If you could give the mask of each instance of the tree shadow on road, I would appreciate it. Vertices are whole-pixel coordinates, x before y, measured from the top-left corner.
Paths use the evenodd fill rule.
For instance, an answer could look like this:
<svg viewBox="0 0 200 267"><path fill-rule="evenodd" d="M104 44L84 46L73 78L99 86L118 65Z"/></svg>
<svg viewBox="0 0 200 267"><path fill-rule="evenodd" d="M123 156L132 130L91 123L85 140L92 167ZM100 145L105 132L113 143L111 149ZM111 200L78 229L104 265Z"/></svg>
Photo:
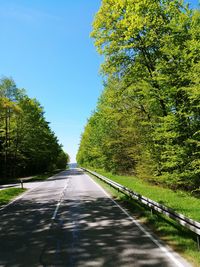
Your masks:
<svg viewBox="0 0 200 267"><path fill-rule="evenodd" d="M91 266L114 267L139 266L166 267L173 266L163 254L159 248L150 240L148 236L135 225L126 216L111 200L105 197L91 198L90 193L72 198L67 196L61 204L56 220L52 220L52 216L55 210L60 191L56 191L54 187L44 188L40 188L28 193L26 197L16 202L4 210L0 212L1 219L0 224L0 266L30 267L35 266L78 266L82 267Z"/></svg>
<svg viewBox="0 0 200 267"><path fill-rule="evenodd" d="M122 266L143 266L162 267L172 266L172 264L156 245L151 241L147 235L136 226L133 225L131 220L127 219L123 212L107 198L92 199L87 196L82 196L81 200L74 200L66 199L60 209L57 219L52 226L48 239L47 245L42 257L43 266L51 266L52 261L57 266L101 266L105 267Z"/></svg>

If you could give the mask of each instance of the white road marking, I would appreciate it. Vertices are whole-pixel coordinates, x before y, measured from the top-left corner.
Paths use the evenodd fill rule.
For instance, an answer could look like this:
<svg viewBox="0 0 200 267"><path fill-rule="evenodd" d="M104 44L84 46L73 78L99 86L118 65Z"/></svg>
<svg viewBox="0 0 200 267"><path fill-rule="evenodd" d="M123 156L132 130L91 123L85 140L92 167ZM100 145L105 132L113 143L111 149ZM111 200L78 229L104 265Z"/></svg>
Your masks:
<svg viewBox="0 0 200 267"><path fill-rule="evenodd" d="M26 192L15 198L13 199L15 200L13 200L7 204L0 208L0 211L4 209L12 204L22 198L29 193L40 186L41 186L42 183L37 186L31 189L28 189Z"/></svg>
<svg viewBox="0 0 200 267"><path fill-rule="evenodd" d="M27 191L19 196L13 199L12 201L0 208L0 211L11 205L15 202L22 198L29 193L34 190L41 186L44 182L38 182L41 183L37 186L30 189L27 189ZM56 175L49 177L45 182L52 179L53 177L54 179ZM60 173L58 174L60 174L64 172L64 171Z"/></svg>
<svg viewBox="0 0 200 267"><path fill-rule="evenodd" d="M60 198L57 204L52 217L52 218L50 219L55 220L56 217L60 206L61 205L64 194L65 191L69 183L69 176L66 183L66 184L60 196Z"/></svg>
<svg viewBox="0 0 200 267"><path fill-rule="evenodd" d="M145 236L150 238L152 242L158 246L178 267L185 267L170 251L157 240L146 230L144 228L141 224L137 221L122 207L105 191L102 187L89 176L87 175L100 189L114 204L120 208L120 210L124 212L128 217L145 235Z"/></svg>

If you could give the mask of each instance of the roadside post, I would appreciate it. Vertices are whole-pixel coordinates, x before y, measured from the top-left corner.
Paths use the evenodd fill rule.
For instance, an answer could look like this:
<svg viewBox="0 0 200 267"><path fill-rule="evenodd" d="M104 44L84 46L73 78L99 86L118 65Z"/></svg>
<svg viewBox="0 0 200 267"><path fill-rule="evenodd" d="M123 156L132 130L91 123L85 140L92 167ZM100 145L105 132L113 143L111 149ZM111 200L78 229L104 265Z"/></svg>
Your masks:
<svg viewBox="0 0 200 267"><path fill-rule="evenodd" d="M21 188L23 189L24 188L23 185L23 181L24 180L20 179Z"/></svg>
<svg viewBox="0 0 200 267"><path fill-rule="evenodd" d="M181 225L188 229L197 235L197 245L199 252L200 250L200 222L194 220L183 215L178 213L174 210L161 204L154 201L143 196L116 182L111 180L104 176L100 175L97 173L84 168L80 168L83 170L90 173L95 176L119 191L119 192L123 193L133 199L149 207L151 211L152 216L153 215L153 211L155 211L165 215L170 218L176 221Z"/></svg>

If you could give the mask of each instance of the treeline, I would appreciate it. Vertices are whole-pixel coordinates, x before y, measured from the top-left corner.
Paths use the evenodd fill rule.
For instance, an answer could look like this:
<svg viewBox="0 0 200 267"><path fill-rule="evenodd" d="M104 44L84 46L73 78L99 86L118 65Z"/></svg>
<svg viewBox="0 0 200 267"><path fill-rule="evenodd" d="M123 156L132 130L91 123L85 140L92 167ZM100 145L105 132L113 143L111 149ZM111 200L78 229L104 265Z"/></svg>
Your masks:
<svg viewBox="0 0 200 267"><path fill-rule="evenodd" d="M142 0L138 1L132 0L104 0L94 20L92 36L95 40L95 44L100 54L104 55L105 60L101 69L104 76L104 90L98 102L96 110L88 121L82 136L77 158L79 164L87 167L102 168L117 173L135 174L175 188L179 187L189 190L199 189L200 183L200 14L199 10L193 10L181 0Z"/></svg>
<svg viewBox="0 0 200 267"><path fill-rule="evenodd" d="M53 170L57 168L65 168L69 160L69 156L64 152L56 137L49 127L49 123L45 120L44 111L40 104L36 99L32 99L27 96L24 90L18 89L14 81L8 78L4 78L0 80L0 179L14 178L26 175L30 175Z"/></svg>

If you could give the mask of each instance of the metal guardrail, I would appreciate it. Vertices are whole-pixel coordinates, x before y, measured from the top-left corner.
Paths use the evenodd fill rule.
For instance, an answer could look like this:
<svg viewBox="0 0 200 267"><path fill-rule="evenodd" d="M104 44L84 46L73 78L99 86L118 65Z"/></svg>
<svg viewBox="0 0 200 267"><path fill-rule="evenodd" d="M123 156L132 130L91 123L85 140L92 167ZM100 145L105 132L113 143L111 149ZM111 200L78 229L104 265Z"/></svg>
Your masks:
<svg viewBox="0 0 200 267"><path fill-rule="evenodd" d="M100 179L114 188L132 198L151 208L151 209L163 214L178 222L181 225L188 229L197 234L197 239L198 249L200 249L200 223L189 218L183 215L176 212L172 209L154 201L143 196L122 185L103 176L93 171L84 168L80 168L85 171L86 171L91 174Z"/></svg>

